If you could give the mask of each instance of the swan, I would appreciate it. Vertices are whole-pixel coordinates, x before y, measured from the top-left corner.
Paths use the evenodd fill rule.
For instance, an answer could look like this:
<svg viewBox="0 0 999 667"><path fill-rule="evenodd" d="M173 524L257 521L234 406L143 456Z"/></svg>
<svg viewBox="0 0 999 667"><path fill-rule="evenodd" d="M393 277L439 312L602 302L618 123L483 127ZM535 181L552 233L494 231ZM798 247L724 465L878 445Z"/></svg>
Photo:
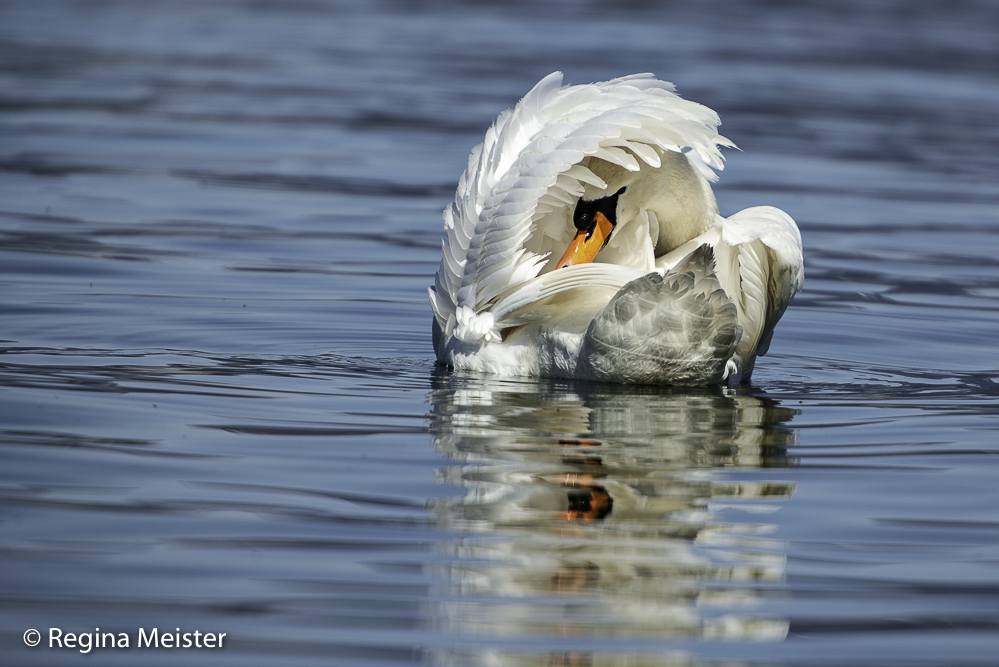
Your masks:
<svg viewBox="0 0 999 667"><path fill-rule="evenodd" d="M678 96L673 85L646 73L585 85L563 86L561 71L543 78L513 109L501 113L471 154L452 203L445 208L441 264L429 292L433 315L433 343L438 362L451 368L505 376L536 376L632 384L707 385L749 382L757 356L767 353L775 324L804 282L801 235L793 219L780 209L759 205L722 218L710 184L724 165L720 147L736 147L716 131L721 121L713 110Z"/></svg>

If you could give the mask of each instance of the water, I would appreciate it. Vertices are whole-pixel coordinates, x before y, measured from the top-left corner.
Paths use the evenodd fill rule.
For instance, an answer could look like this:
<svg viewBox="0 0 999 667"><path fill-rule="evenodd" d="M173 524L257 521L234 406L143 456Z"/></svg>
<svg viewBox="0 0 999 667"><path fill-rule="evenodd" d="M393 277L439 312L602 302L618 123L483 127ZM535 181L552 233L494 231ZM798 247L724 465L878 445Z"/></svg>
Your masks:
<svg viewBox="0 0 999 667"><path fill-rule="evenodd" d="M993 2L699 3L689 6L550 4L263 2L9 2L0 5L0 653L9 664L404 665L985 665L999 662L999 359L996 355L999 221L999 5ZM555 68L574 84L651 70L722 114L724 133L737 143L716 191L724 214L758 203L780 206L797 218L805 240L806 286L783 319L749 389L728 390L639 389L461 376L434 369L426 292L440 257L440 216L471 148L497 114ZM26 648L21 635L30 628L78 633L127 632L132 649ZM136 649L138 628L226 633L224 649Z"/></svg>

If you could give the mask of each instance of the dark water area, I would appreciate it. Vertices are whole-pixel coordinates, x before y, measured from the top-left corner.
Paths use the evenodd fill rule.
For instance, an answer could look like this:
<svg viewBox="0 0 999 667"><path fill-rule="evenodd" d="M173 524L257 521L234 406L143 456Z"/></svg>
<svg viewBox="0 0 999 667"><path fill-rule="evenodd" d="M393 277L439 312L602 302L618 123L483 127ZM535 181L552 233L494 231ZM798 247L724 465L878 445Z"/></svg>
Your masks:
<svg viewBox="0 0 999 667"><path fill-rule="evenodd" d="M999 653L999 2L848 2L546 3L264 1L163 2L6 0L0 4L0 654L3 664L734 666L739 665L996 665ZM573 84L650 70L721 114L724 134L737 143L715 189L723 215L763 203L786 209L803 230L806 279L747 388L688 390L460 376L434 367L427 290L440 259L441 217L469 153L495 116L556 68ZM226 632L222 649L136 649L137 632ZM127 633L132 648L48 649L49 630ZM25 646L28 629L41 630L42 647Z"/></svg>

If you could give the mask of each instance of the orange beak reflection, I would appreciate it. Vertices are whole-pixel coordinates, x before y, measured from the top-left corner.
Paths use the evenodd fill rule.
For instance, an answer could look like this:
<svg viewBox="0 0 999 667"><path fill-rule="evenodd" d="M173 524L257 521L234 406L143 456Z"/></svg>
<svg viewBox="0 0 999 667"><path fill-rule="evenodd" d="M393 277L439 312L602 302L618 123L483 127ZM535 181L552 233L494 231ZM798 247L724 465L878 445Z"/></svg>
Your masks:
<svg viewBox="0 0 999 667"><path fill-rule="evenodd" d="M566 251L554 268L559 269L567 266L592 262L598 252L602 247L613 230L613 226L603 213L599 212L595 214L596 222L592 230L580 230L570 243Z"/></svg>

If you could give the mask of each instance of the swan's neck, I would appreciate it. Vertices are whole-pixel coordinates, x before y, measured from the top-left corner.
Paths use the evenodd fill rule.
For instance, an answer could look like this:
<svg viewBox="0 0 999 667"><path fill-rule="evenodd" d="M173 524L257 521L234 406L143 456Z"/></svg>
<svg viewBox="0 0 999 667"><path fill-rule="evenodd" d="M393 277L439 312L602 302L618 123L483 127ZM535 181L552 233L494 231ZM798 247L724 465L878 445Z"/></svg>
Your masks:
<svg viewBox="0 0 999 667"><path fill-rule="evenodd" d="M627 186L626 193L620 199L619 224L635 219L642 208L654 214L658 224L658 235L655 229L650 229L655 242L655 256L661 256L710 229L714 224L718 211L716 200L708 181L691 163L685 155L670 151L658 151L662 160L662 167L655 169L642 162L640 172L628 172L621 167L599 159L591 159L589 169L609 184L607 190L613 192L623 185Z"/></svg>

